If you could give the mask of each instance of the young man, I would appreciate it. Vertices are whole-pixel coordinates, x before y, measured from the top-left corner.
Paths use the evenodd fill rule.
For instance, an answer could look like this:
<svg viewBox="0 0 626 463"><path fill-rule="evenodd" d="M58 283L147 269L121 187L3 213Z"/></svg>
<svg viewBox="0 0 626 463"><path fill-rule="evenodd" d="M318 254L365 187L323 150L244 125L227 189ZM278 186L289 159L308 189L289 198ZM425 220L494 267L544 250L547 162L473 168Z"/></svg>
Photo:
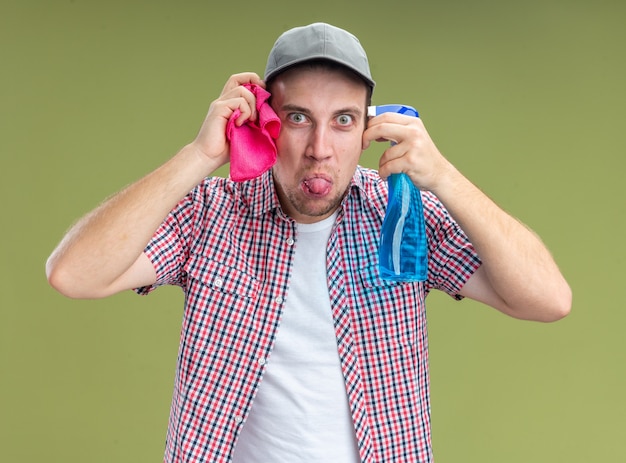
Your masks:
<svg viewBox="0 0 626 463"><path fill-rule="evenodd" d="M366 112L374 86L365 52L353 34L327 24L318 23L289 30L276 40L269 57L264 80L253 73L234 74L212 105L196 139L162 166L105 202L73 227L47 261L48 280L57 290L71 297L95 298L134 288L143 295L162 284L179 284L187 295L165 456L166 462L269 461L431 461L427 341L424 298L431 289L440 289L459 299L467 296L518 318L553 322L570 311L571 292L548 251L533 232L505 213L456 170L437 150L420 119L396 114L384 114L367 120ZM387 197L386 177L397 172L405 172L423 192L429 251L429 274L427 282L398 283L379 279L377 250ZM268 89L281 125L275 166L257 178L241 182L208 176L229 161L230 147L225 133L229 119L238 110L237 127L258 118L255 97L247 83ZM358 166L361 151L376 139L396 142L382 156L378 172Z"/></svg>

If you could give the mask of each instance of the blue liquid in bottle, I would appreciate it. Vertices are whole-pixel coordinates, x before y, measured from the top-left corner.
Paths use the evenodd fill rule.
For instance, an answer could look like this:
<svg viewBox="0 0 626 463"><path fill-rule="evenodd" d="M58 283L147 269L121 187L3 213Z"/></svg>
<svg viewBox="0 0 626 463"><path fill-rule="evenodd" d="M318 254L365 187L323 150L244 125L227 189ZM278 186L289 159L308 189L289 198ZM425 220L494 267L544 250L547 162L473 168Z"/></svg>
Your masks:
<svg viewBox="0 0 626 463"><path fill-rule="evenodd" d="M382 227L379 254L379 270L381 278L387 280L408 282L413 281L426 281L428 271L428 250L422 201L420 191L405 173L391 174L388 179L388 203ZM412 116L419 117L418 113L413 107L401 105L384 105L369 108L368 115L373 116L388 112L395 112Z"/></svg>

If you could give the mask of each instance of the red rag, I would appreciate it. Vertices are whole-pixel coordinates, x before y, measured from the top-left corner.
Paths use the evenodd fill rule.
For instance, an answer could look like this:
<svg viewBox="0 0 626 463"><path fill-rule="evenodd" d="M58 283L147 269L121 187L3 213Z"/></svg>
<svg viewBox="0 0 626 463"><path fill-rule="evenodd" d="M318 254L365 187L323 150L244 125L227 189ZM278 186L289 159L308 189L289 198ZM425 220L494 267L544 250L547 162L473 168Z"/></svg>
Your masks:
<svg viewBox="0 0 626 463"><path fill-rule="evenodd" d="M247 121L237 128L235 121L241 113L238 109L233 112L227 124L226 131L226 136L230 144L230 176L233 181L239 182L256 178L272 167L276 160L277 149L275 143L280 131L280 120L267 101L271 94L257 84L244 84L244 86L256 96L256 107L258 116L256 121Z"/></svg>

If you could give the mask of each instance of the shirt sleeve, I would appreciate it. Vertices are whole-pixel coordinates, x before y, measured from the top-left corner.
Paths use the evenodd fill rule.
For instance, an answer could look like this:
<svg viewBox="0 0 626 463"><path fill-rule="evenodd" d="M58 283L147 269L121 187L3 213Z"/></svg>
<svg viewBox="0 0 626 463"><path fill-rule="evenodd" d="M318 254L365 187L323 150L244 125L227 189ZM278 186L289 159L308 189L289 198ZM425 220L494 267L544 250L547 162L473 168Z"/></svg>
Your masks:
<svg viewBox="0 0 626 463"><path fill-rule="evenodd" d="M155 284L134 289L139 295L146 295L160 286L167 285L175 285L183 287L186 283L186 275L183 269L189 254L189 244L192 231L193 218L195 214L193 196L193 192L182 199L179 203L168 215L156 231L144 250L144 254L149 258L155 269L157 277Z"/></svg>
<svg viewBox="0 0 626 463"><path fill-rule="evenodd" d="M448 211L435 195L429 192L422 192L425 219L429 245L429 266L427 286L427 290L438 289L448 294L458 300L463 299L459 292L470 277L481 265L480 259L466 234L450 215Z"/></svg>

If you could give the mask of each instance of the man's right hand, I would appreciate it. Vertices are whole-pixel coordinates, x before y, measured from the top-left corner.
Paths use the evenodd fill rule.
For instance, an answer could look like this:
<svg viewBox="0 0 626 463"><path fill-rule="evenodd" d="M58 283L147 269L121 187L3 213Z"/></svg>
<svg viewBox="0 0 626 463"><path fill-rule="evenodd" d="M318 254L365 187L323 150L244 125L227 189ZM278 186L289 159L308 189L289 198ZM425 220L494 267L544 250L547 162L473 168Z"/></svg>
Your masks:
<svg viewBox="0 0 626 463"><path fill-rule="evenodd" d="M249 120L254 121L258 117L256 109L256 99L253 93L242 85L250 83L265 88L265 84L257 74L249 72L233 75L227 81L218 99L211 103L206 117L195 140L190 145L199 153L214 161L219 168L229 162L230 156L229 144L226 138L226 129L228 121L237 109L241 112L235 123L239 127Z"/></svg>
<svg viewBox="0 0 626 463"><path fill-rule="evenodd" d="M237 109L241 112L235 124L240 125L257 117L255 96L242 85L250 83L265 87L264 82L255 73L241 73L230 77L218 99L213 102L195 140L184 147L166 163L111 197L76 223L67 233L47 261L46 272L50 284L64 295L77 298L93 298L104 297L120 291L154 283L157 276L151 263L143 253L144 248L162 222L183 197L217 169L229 161L230 151L225 132L229 119Z"/></svg>

